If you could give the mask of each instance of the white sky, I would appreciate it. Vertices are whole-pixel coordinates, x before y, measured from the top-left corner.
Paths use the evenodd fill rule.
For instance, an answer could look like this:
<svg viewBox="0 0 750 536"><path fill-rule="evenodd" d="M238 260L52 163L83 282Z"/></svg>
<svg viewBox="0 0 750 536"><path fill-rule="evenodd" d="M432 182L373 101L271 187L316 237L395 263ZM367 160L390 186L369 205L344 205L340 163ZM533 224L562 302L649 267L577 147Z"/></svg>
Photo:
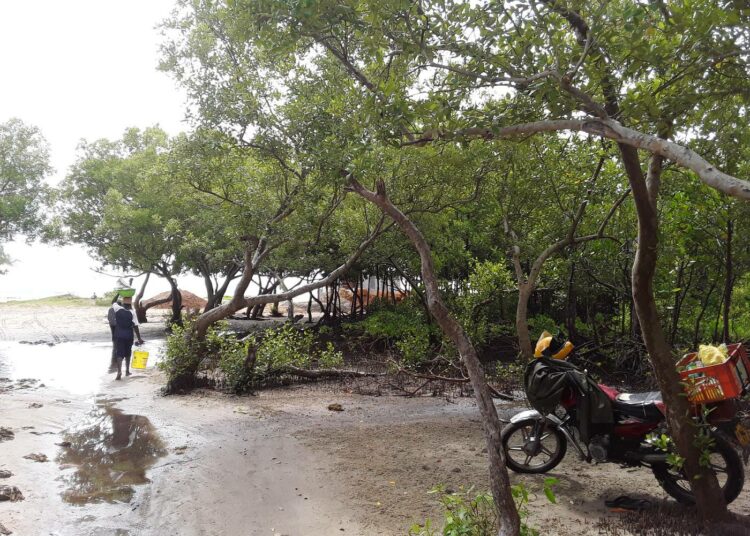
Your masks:
<svg viewBox="0 0 750 536"><path fill-rule="evenodd" d="M51 147L52 164L56 171L49 182L60 181L76 157L76 147L81 139L119 138L128 126L145 127L158 124L172 135L188 128L183 122L185 97L168 75L157 71L160 36L155 26L169 14L173 0L134 0L117 2L110 0L0 0L0 122L16 117L41 129ZM18 241L4 246L15 262L5 275L0 275L0 301L10 298L33 298L70 292L84 296L101 293L113 286L114 279L91 272L96 266L81 247L54 248L38 244L31 246ZM181 287L203 295L202 283L191 278L183 278ZM168 290L167 284L154 284L151 291Z"/></svg>

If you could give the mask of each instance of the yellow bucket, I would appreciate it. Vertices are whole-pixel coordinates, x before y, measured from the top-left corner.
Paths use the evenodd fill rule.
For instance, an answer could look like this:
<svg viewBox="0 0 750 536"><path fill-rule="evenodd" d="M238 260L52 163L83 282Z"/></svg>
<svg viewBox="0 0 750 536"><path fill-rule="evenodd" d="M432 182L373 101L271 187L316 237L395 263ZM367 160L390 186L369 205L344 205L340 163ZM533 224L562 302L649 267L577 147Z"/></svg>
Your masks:
<svg viewBox="0 0 750 536"><path fill-rule="evenodd" d="M139 369L145 369L147 365L149 353L147 351L139 350L135 350L133 354L131 365L132 368Z"/></svg>

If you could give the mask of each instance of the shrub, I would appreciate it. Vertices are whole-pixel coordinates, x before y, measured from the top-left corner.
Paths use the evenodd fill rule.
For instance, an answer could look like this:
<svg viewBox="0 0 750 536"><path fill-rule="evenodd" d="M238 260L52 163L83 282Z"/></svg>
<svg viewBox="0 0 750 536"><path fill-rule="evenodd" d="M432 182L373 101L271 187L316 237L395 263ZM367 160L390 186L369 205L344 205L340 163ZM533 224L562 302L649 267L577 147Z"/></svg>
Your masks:
<svg viewBox="0 0 750 536"><path fill-rule="evenodd" d="M267 331L259 345L256 364L256 370L267 373L273 370L290 366L303 368L309 365L313 354L314 336L311 331L299 329L290 324L286 324L279 328Z"/></svg>
<svg viewBox="0 0 750 536"><path fill-rule="evenodd" d="M427 519L423 525L414 524L409 531L409 536L436 536L440 533L444 536L488 536L497 533L497 519L493 496L489 493L481 493L475 495L473 486L467 489L460 487L458 492L447 493L444 486L437 486L428 493L440 494L440 501L445 509L444 518L444 525L442 531L437 531L433 526L431 520ZM521 536L539 536L539 531L531 527L527 523L530 513L527 507L530 495L528 491L522 483L511 486L511 490L521 521ZM556 478L545 478L542 491L550 502L555 503L556 499L551 487L558 482Z"/></svg>
<svg viewBox="0 0 750 536"><path fill-rule="evenodd" d="M255 340L252 336L241 341L233 337L228 337L224 336L219 344L218 355L218 365L220 369L224 374L227 388L233 392L239 393L247 389L252 383L252 374L247 365L247 355L248 347L255 344Z"/></svg>
<svg viewBox="0 0 750 536"><path fill-rule="evenodd" d="M186 336L193 327L189 324L184 327L175 326L167 341L165 358L158 366L167 373L168 392L190 386L203 361L206 368L217 367L223 374L227 389L237 393L242 392L261 383L269 377L286 372L291 367L306 369L314 367L333 368L343 364L343 354L330 343L321 349L313 332L296 328L290 324L239 340L229 331L227 322L220 322L208 329L204 342L200 343L194 338ZM248 352L253 346L257 353L251 368L248 362Z"/></svg>
<svg viewBox="0 0 750 536"><path fill-rule="evenodd" d="M545 330L553 334L562 330L562 327L555 322L555 320L548 316L543 314L539 314L528 318L528 327L533 341Z"/></svg>
<svg viewBox="0 0 750 536"><path fill-rule="evenodd" d="M366 319L355 324L348 325L346 329L359 331L375 339L382 340L389 346L398 350L406 366L415 366L432 357L436 352L434 341L441 341L441 336L436 326L427 323L424 310L414 299L407 299L395 305L382 306L371 312Z"/></svg>
<svg viewBox="0 0 750 536"><path fill-rule="evenodd" d="M400 340L396 342L395 346L400 352L406 366L415 366L431 357L431 348L429 331L425 325L424 329L416 329L412 332L407 334Z"/></svg>
<svg viewBox="0 0 750 536"><path fill-rule="evenodd" d="M325 349L319 353L317 357L318 365L323 368L334 368L343 365L343 355L341 351L336 350L331 342L328 342Z"/></svg>
<svg viewBox="0 0 750 536"><path fill-rule="evenodd" d="M170 335L167 339L164 359L158 364L159 368L167 374L167 392L171 392L191 385L200 364L202 355L199 342L192 336L187 336L192 330L192 324L187 324L183 326L174 326Z"/></svg>
<svg viewBox="0 0 750 536"><path fill-rule="evenodd" d="M466 285L466 292L457 297L455 301L455 309L460 322L475 344L480 346L486 343L500 332L504 334L509 330L514 334L514 329L507 324L503 324L503 295L515 290L517 286L511 273L508 269L505 262L479 261L474 261ZM514 301L506 300L506 304Z"/></svg>

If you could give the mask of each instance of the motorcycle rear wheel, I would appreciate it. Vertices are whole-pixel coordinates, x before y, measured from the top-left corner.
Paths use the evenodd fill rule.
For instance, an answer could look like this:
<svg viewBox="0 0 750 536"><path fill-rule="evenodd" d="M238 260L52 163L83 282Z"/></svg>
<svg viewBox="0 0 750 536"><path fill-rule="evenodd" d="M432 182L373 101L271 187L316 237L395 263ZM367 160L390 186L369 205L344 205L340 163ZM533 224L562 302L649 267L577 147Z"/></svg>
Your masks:
<svg viewBox="0 0 750 536"><path fill-rule="evenodd" d="M537 422L534 418L507 425L503 430L501 435L502 443L506 459L506 465L515 472L520 473L535 474L546 473L558 465L565 456L567 448L567 440L563 433L555 428L545 428L541 435L541 447L538 453L530 454L523 450Z"/></svg>
<svg viewBox="0 0 750 536"><path fill-rule="evenodd" d="M744 483L744 468L737 452L729 442L719 435L713 435L714 445L711 450L711 465L715 472L727 504L735 500L743 489ZM691 506L695 504L695 498L690 488L689 481L681 470L676 470L666 463L652 464L652 470L660 485L666 492L680 503L686 505Z"/></svg>

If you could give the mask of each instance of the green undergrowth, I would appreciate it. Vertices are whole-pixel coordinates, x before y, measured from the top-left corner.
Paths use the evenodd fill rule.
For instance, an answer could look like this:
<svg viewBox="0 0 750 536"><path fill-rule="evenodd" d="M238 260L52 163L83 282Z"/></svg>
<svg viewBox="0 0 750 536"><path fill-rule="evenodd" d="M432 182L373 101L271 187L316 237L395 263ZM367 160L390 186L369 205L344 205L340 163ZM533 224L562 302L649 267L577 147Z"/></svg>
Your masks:
<svg viewBox="0 0 750 536"><path fill-rule="evenodd" d="M227 322L219 322L209 329L204 340L199 342L193 335L193 325L189 321L183 326L175 326L167 341L165 358L159 366L167 374L168 390L170 385L183 384L186 379L201 372L209 372L219 379L218 384L231 392L240 393L261 387L284 375L295 375L295 369L310 370L335 368L343 365L343 354L334 348L332 343L322 343L317 334L310 330L287 324L240 338L230 330Z"/></svg>
<svg viewBox="0 0 750 536"><path fill-rule="evenodd" d="M444 510L443 529L439 529L429 518L422 524L415 524L410 528L409 536L491 536L498 533L498 520L493 498L489 492L477 493L473 487L466 488L461 487L456 491L447 491L445 486L439 485L428 492L439 496L439 500ZM532 515L528 505L532 496L523 483L511 485L511 492L521 520L521 536L540 536L541 532L527 523ZM549 477L544 479L542 491L549 502L556 503L556 497L552 487L559 482L556 478Z"/></svg>

